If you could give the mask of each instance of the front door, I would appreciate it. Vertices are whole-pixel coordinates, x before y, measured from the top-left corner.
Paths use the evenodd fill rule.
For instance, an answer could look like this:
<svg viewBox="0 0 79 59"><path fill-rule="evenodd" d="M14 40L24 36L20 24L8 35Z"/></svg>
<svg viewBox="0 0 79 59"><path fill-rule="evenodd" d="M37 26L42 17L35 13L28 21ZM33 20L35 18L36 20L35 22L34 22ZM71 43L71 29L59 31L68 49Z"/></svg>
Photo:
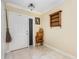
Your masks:
<svg viewBox="0 0 79 59"><path fill-rule="evenodd" d="M29 25L28 21L29 23L28 18L29 17L22 15L21 15L18 13L16 13L12 12L11 14L11 12L7 15L9 15L9 24L10 32L12 37L12 41L13 42L9 43L9 49L10 51L23 48L26 47L28 47L29 33L29 26L27 25Z"/></svg>

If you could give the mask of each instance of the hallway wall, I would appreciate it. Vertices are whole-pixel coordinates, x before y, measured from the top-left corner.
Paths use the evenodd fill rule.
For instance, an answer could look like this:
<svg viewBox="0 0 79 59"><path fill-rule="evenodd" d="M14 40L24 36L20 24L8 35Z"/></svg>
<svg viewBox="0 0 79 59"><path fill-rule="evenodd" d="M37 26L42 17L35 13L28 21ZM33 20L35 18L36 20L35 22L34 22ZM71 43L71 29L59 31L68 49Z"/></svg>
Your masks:
<svg viewBox="0 0 79 59"><path fill-rule="evenodd" d="M76 42L77 44L76 39L77 41L76 34L77 33L76 30L77 32L76 27L77 25L76 24L77 20L76 22L76 0L64 0L64 4L63 2L62 4L55 7L50 11L46 13L41 16L41 22L42 26L44 29L44 44L51 45L49 46L54 47L71 55L76 56L76 45L77 47ZM62 14L61 25L62 25L60 29L60 27L52 27L51 29L50 24L50 15L49 17L50 14L55 12L60 10L61 10L62 10Z"/></svg>

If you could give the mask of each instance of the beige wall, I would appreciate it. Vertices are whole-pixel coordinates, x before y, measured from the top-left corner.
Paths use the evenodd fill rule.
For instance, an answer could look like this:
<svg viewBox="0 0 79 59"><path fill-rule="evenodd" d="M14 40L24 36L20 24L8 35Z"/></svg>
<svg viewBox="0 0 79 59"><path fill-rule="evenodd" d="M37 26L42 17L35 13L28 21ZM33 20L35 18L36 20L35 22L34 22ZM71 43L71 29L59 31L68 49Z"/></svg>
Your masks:
<svg viewBox="0 0 79 59"><path fill-rule="evenodd" d="M63 4L60 5L55 7L50 11L46 13L41 16L41 22L42 26L44 29L44 44L47 44L51 46L59 49L74 56L76 56L76 30L77 32L76 28L77 24L76 26L76 0L65 0ZM58 10L62 10L62 21L61 19L62 23L61 22L62 26L61 28L59 27L54 27L50 28L50 21L49 14L53 13L57 11L60 11Z"/></svg>

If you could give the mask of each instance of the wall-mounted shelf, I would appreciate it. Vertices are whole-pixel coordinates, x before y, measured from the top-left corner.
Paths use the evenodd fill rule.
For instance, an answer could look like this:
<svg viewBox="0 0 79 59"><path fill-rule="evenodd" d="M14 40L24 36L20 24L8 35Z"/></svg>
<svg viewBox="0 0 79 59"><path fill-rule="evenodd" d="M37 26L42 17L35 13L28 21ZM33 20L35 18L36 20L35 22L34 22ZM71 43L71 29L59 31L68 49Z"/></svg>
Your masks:
<svg viewBox="0 0 79 59"><path fill-rule="evenodd" d="M50 14L50 27L61 27L61 12L63 11L59 10L61 11L58 11L52 14Z"/></svg>

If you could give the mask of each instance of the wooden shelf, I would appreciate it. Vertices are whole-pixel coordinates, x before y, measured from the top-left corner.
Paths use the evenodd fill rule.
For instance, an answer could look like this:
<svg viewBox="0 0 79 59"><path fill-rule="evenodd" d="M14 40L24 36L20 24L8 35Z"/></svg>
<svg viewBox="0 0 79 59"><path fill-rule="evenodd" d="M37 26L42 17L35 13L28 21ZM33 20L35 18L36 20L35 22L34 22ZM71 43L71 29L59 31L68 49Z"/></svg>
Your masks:
<svg viewBox="0 0 79 59"><path fill-rule="evenodd" d="M56 16L52 16L52 19L57 18L60 16L58 15L54 15Z"/></svg>
<svg viewBox="0 0 79 59"><path fill-rule="evenodd" d="M52 14L50 14L50 27L54 27L57 26L55 27L59 26L57 27L61 26L61 11L58 11Z"/></svg>
<svg viewBox="0 0 79 59"><path fill-rule="evenodd" d="M53 21L55 22L50 22L54 24L55 23L59 23L59 21Z"/></svg>

